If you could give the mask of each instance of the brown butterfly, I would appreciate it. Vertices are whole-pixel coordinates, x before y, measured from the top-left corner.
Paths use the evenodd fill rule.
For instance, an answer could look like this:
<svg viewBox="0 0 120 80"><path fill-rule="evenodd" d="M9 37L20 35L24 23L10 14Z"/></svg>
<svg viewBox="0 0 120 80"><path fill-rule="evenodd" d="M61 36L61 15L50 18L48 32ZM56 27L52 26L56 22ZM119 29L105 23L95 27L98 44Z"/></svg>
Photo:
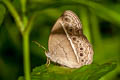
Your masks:
<svg viewBox="0 0 120 80"><path fill-rule="evenodd" d="M62 14L62 15L57 21L53 27L51 31L51 33L49 37L48 46L49 51L47 52L46 53L47 58L54 62L59 64L65 66L72 68L78 68L84 65L87 65L92 63L93 59L93 50L92 46L87 39L83 33L83 31L81 23L79 19L75 13L69 10L68 10L66 11Z"/></svg>

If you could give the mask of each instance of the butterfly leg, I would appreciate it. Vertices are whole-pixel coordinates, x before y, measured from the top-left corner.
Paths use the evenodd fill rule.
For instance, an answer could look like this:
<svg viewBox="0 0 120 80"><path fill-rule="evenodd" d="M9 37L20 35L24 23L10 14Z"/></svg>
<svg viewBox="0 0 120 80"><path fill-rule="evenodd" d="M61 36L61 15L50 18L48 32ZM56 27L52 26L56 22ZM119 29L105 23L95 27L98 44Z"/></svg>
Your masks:
<svg viewBox="0 0 120 80"><path fill-rule="evenodd" d="M51 59L47 58L46 66L48 67L50 64L50 60Z"/></svg>

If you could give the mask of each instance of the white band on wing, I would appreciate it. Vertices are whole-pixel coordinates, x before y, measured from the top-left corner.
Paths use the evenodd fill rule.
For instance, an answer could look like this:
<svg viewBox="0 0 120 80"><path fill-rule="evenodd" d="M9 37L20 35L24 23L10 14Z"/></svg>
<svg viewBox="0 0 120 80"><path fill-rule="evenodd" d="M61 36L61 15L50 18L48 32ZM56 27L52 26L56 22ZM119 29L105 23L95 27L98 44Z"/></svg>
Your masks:
<svg viewBox="0 0 120 80"><path fill-rule="evenodd" d="M63 23L60 21L60 23L62 26L68 39L69 40L74 52L77 59L78 64L79 62L79 58L77 54L77 52L74 45L67 32L65 28Z"/></svg>

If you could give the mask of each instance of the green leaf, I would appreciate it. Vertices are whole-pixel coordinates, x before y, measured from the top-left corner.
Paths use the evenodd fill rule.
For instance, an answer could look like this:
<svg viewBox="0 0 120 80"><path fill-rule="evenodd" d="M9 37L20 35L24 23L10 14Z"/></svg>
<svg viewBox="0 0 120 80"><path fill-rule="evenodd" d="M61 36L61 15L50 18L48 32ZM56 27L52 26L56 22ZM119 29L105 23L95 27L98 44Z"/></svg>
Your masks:
<svg viewBox="0 0 120 80"><path fill-rule="evenodd" d="M6 9L3 4L0 4L0 27L4 19L6 11Z"/></svg>
<svg viewBox="0 0 120 80"><path fill-rule="evenodd" d="M114 62L109 62L111 63L107 63L100 65L96 64L92 64L90 65L84 66L78 69L73 69L65 67L52 65L52 64L48 66L50 67L46 67L46 65L43 65L39 67L34 68L32 74L32 80L97 80L99 79L106 74L111 71L115 69L116 67L116 63Z"/></svg>
<svg viewBox="0 0 120 80"><path fill-rule="evenodd" d="M20 80L24 80L24 78L25 77L21 76L17 79Z"/></svg>
<svg viewBox="0 0 120 80"><path fill-rule="evenodd" d="M83 0L76 0L78 1L72 0L69 1L63 0L58 1L48 0L48 2L39 0L30 0L29 5L30 5L28 9L30 11L43 10L51 8L56 8L64 6L69 6L67 5L74 6L83 6L88 8L93 9L94 13L100 17L112 23L114 23L118 25L120 25L120 22L119 24L120 20L120 14L114 10L108 8L104 6L99 3L93 2L95 1Z"/></svg>
<svg viewBox="0 0 120 80"><path fill-rule="evenodd" d="M50 67L46 67L46 65L43 65L39 67L35 67L37 68L33 69L32 76L32 80L57 80L55 79L60 80L68 80L69 76L68 78L69 72L70 74L72 70L69 68L57 66L55 66L51 64L51 65L48 66ZM61 76L62 76L62 77L61 78Z"/></svg>
<svg viewBox="0 0 120 80"><path fill-rule="evenodd" d="M80 69L76 69L72 74L73 80L98 80L103 76L109 72L116 68L116 64L114 62L112 63L107 63L100 65L94 64L87 66L83 67Z"/></svg>

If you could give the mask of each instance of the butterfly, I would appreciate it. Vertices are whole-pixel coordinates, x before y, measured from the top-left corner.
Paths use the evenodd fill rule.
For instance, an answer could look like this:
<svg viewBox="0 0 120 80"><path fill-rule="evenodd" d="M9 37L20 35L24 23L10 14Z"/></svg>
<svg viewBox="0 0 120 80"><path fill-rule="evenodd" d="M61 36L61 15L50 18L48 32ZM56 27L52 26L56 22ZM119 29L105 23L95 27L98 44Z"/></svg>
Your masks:
<svg viewBox="0 0 120 80"><path fill-rule="evenodd" d="M93 54L94 54L92 46L89 42L85 35L83 33L82 25L79 18L78 17L74 12L70 10L66 10L58 19L54 25L51 31L48 42L48 49L50 49L46 52L45 53L47 57L48 61L48 63L51 61L70 68L80 68L82 66L87 65L92 63L93 59Z"/></svg>

